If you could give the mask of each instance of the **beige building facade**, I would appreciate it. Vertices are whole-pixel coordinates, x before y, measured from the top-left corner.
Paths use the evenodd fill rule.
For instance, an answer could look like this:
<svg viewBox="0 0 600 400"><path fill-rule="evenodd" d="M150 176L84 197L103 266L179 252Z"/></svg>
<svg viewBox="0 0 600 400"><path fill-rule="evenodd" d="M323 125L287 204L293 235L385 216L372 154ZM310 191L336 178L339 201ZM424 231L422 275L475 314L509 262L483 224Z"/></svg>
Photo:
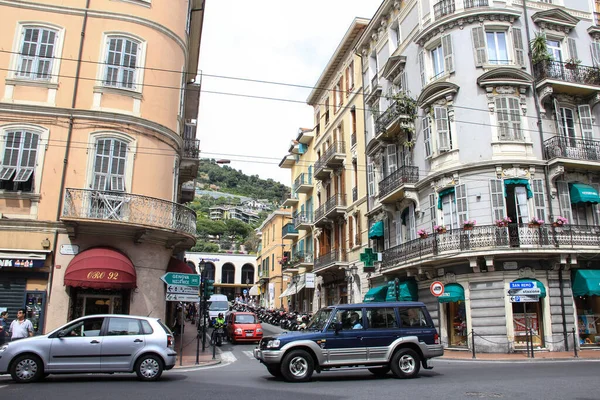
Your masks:
<svg viewBox="0 0 600 400"><path fill-rule="evenodd" d="M0 1L3 30L0 58L0 258L3 264L0 274L0 283L5 289L0 296L0 305L16 316L16 308L26 306L29 317L36 320L37 333L46 332L73 318L92 313L127 313L165 317L164 285L160 278L171 264L171 270L185 270L185 266L173 259L195 243L195 213L180 203L190 196L182 190L182 184L195 178L198 166L199 145L195 130L200 90L197 77L198 58L203 18L204 0L171 2L157 1L40 0L24 2Z"/></svg>

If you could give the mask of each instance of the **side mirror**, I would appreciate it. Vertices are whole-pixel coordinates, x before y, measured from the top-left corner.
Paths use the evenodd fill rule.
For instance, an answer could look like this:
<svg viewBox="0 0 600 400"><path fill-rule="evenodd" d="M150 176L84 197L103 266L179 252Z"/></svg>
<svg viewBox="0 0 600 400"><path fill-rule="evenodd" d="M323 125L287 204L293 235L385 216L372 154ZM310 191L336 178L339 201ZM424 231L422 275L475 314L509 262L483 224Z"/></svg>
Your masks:
<svg viewBox="0 0 600 400"><path fill-rule="evenodd" d="M66 332L65 331L62 331L58 332L57 336L58 338L62 338L66 336Z"/></svg>

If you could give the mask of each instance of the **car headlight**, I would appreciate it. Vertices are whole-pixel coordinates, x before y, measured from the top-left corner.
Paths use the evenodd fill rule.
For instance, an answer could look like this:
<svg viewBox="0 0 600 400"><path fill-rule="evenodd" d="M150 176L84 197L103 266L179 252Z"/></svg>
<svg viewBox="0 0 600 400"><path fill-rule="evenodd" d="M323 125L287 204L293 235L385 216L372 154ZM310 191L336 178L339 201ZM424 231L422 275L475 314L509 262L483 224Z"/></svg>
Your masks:
<svg viewBox="0 0 600 400"><path fill-rule="evenodd" d="M256 331L256 333L261 333L264 331L260 328L257 328Z"/></svg>
<svg viewBox="0 0 600 400"><path fill-rule="evenodd" d="M278 348L280 345L280 340L276 339L274 340L269 340L267 344L267 348Z"/></svg>
<svg viewBox="0 0 600 400"><path fill-rule="evenodd" d="M242 333L242 329L240 328L236 328L235 332L236 334L240 334Z"/></svg>

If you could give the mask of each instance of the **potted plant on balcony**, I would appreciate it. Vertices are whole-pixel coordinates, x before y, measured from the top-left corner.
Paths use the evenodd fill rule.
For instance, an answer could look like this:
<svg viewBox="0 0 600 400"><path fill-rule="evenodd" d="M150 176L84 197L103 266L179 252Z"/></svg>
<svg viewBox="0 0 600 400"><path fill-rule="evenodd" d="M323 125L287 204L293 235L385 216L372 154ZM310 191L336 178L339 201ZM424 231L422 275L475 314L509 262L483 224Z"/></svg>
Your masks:
<svg viewBox="0 0 600 400"><path fill-rule="evenodd" d="M463 224L463 230L465 231L469 231L473 229L473 228L476 224L476 220L465 220Z"/></svg>
<svg viewBox="0 0 600 400"><path fill-rule="evenodd" d="M421 229L417 231L417 233L421 239L424 239L428 237L428 232L426 230L422 229Z"/></svg>
<svg viewBox="0 0 600 400"><path fill-rule="evenodd" d="M568 222L567 218L560 216L558 216L551 226L556 227L561 227L567 224L568 224Z"/></svg>
<svg viewBox="0 0 600 400"><path fill-rule="evenodd" d="M512 221L510 217L506 216L501 219L495 221L496 226L502 228L507 227L509 223L513 222Z"/></svg>
<svg viewBox="0 0 600 400"><path fill-rule="evenodd" d="M546 37L544 33L539 32L535 35L534 39L531 40L530 45L532 56L532 63L535 65L541 63L545 64L553 59L552 55L548 51Z"/></svg>
<svg viewBox="0 0 600 400"><path fill-rule="evenodd" d="M581 62L581 60L572 58L571 58L567 60L565 64L565 68L572 70L575 70L577 67Z"/></svg>
<svg viewBox="0 0 600 400"><path fill-rule="evenodd" d="M531 228L540 228L540 226L544 224L544 220L539 219L535 217L532 217L528 224L528 227Z"/></svg>
<svg viewBox="0 0 600 400"><path fill-rule="evenodd" d="M445 226L443 225L435 225L433 229L434 229L435 232L439 234L444 233L447 231Z"/></svg>

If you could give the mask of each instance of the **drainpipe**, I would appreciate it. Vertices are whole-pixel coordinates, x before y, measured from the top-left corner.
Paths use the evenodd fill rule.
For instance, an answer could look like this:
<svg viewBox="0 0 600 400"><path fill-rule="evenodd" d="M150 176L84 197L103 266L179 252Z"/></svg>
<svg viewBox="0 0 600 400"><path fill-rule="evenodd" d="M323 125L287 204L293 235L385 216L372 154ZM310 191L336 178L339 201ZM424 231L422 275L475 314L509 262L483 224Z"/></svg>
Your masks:
<svg viewBox="0 0 600 400"><path fill-rule="evenodd" d="M75 109L77 97L78 88L82 59L83 48L88 17L88 13L91 0L86 0L86 4L83 18L79 48L73 89L71 109L71 115L69 118L69 124L65 148L60 187L59 192L59 199L56 214L56 221L59 223L63 205L66 176L71 140L74 124L73 110ZM54 266L56 259L58 232L58 228L55 229L52 255L53 259L49 280L48 298L46 304L49 304L53 287L52 283L54 272Z"/></svg>

